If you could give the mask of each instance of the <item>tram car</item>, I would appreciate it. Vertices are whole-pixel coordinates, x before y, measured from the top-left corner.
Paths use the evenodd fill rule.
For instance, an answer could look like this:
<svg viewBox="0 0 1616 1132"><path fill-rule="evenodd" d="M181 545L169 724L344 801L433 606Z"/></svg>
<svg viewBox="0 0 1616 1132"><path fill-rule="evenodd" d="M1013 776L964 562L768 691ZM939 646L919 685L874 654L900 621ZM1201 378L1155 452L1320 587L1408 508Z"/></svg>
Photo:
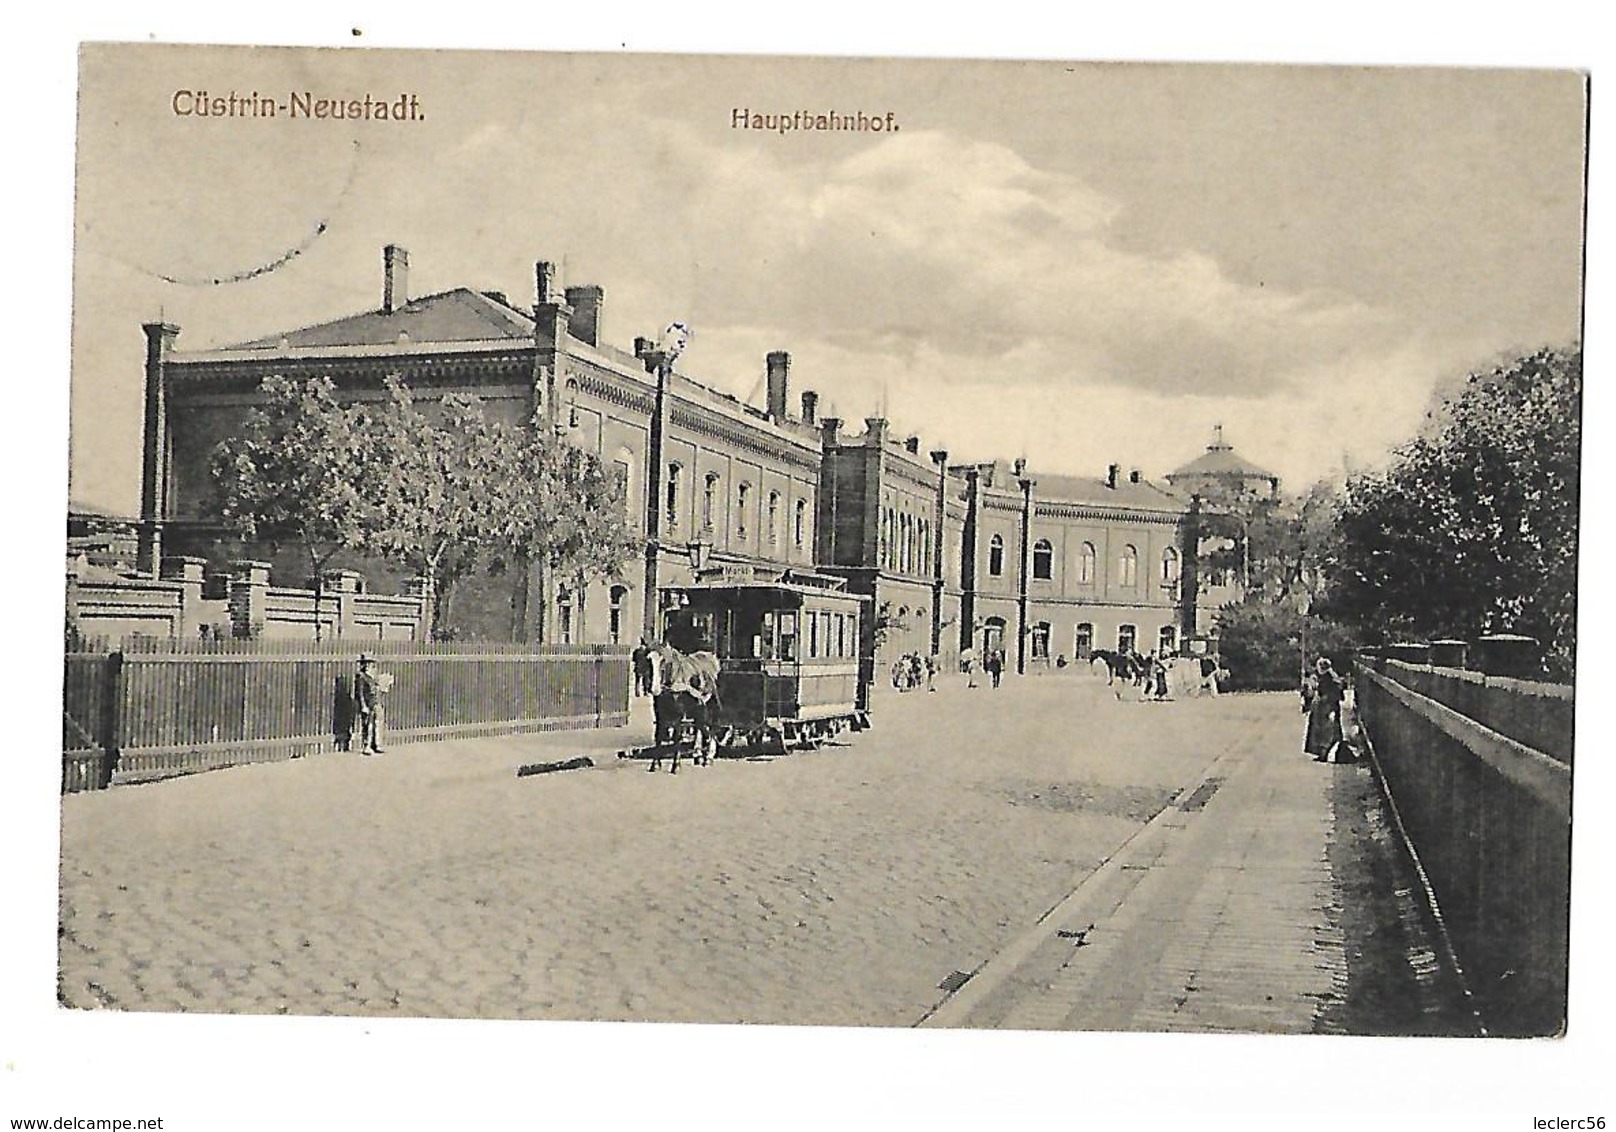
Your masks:
<svg viewBox="0 0 1616 1132"><path fill-rule="evenodd" d="M870 598L845 592L845 579L800 571L771 574L730 570L704 573L695 584L665 589L664 639L679 652L712 651L720 662L716 726L728 745L763 750L815 745L845 729L862 730L869 727L869 684L873 667L863 656L864 632L868 629Z"/></svg>

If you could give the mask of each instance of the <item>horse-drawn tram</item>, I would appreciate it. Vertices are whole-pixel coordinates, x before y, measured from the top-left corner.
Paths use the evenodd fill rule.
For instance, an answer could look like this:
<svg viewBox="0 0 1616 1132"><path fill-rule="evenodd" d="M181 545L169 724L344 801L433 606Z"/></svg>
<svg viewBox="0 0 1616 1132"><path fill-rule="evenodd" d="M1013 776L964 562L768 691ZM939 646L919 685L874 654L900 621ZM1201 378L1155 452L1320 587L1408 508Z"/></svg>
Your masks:
<svg viewBox="0 0 1616 1132"><path fill-rule="evenodd" d="M868 598L845 592L845 579L799 571L763 575L748 568L726 567L704 572L694 584L663 589L663 645L658 654L657 671L673 675L672 686L686 695L678 727L664 726L674 707L664 692L658 695L658 744L684 745L684 732L692 732L697 754L718 745L765 751L815 745L845 729L868 728L868 666L859 663ZM690 702L689 693L700 695L703 678L690 667L704 661L716 670L716 686L700 705Z"/></svg>

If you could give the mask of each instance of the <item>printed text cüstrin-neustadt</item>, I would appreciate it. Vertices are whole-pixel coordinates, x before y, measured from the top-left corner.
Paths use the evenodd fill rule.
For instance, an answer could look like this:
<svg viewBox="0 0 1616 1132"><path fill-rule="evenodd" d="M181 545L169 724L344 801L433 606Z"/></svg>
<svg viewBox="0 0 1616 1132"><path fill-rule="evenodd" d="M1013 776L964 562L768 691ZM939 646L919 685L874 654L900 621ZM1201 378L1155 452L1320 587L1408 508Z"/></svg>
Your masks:
<svg viewBox="0 0 1616 1132"><path fill-rule="evenodd" d="M257 90L244 94L234 90L221 94L206 90L178 89L173 92L170 103L173 114L178 117L260 120L272 119L413 122L425 121L425 115L418 95L405 91L394 95L328 96L309 91L294 91L280 97L260 94Z"/></svg>

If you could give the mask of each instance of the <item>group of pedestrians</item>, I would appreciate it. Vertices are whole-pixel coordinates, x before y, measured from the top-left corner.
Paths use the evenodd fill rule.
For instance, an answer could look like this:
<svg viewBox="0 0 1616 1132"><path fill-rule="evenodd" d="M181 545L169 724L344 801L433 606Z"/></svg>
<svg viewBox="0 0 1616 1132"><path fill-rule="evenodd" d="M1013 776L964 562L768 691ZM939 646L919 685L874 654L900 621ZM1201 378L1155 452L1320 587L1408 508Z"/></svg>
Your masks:
<svg viewBox="0 0 1616 1132"><path fill-rule="evenodd" d="M983 650L981 657L981 669L989 678L992 687L996 688L1000 687L1006 664L1005 652L1001 649L991 648ZM967 687L974 688L978 686L976 681L977 655L975 648L967 647L960 654L961 669L967 677Z"/></svg>
<svg viewBox="0 0 1616 1132"><path fill-rule="evenodd" d="M901 692L917 690L923 683L929 692L936 692L935 680L938 670L938 659L935 653L923 656L918 652L912 652L901 655L892 668L892 681L895 688Z"/></svg>

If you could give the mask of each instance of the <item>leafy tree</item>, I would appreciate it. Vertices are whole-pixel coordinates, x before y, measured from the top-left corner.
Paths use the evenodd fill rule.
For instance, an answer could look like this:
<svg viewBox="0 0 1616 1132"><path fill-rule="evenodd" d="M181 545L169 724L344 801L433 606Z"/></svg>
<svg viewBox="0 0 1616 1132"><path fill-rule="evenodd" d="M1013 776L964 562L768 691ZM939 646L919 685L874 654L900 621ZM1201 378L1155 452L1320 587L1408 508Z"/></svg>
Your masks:
<svg viewBox="0 0 1616 1132"><path fill-rule="evenodd" d="M1234 690L1269 690L1297 688L1304 665L1323 654L1340 664L1361 644L1357 630L1335 621L1305 613L1293 605L1253 598L1224 606L1218 613L1220 659L1230 672L1229 687Z"/></svg>
<svg viewBox="0 0 1616 1132"><path fill-rule="evenodd" d="M606 475L598 458L564 441L541 418L528 427L517 427L488 416L479 401L454 392L441 398L434 413L423 412L401 380L389 379L389 404L369 426L373 524L363 538L367 550L408 565L428 581L435 635L443 635L456 584L479 569L499 570L527 562L539 562L551 575L576 581L616 575L641 546L626 518L621 486Z"/></svg>
<svg viewBox="0 0 1616 1132"><path fill-rule="evenodd" d="M1384 473L1359 477L1349 483L1332 570L1338 584L1329 601L1334 610L1389 633L1470 636L1491 632L1516 632L1535 637L1544 645L1550 670L1569 677L1574 663L1582 360L1580 349L1545 349L1487 373L1474 374L1430 415L1424 432L1399 450L1394 464Z"/></svg>
<svg viewBox="0 0 1616 1132"><path fill-rule="evenodd" d="M249 412L243 433L219 443L211 456L211 470L221 519L246 542L296 540L306 554L314 586L316 637L321 632L319 615L325 569L339 552L361 544L366 527L368 503L361 490L364 467L363 416L359 410L338 404L332 379L323 377L301 382L273 374L260 385L267 401Z"/></svg>
<svg viewBox="0 0 1616 1132"><path fill-rule="evenodd" d="M367 418L363 430L366 472L364 488L371 518L360 540L365 551L398 562L427 581L428 621L436 636L449 608L455 584L478 568L489 533L498 525L502 503L512 471L511 442L484 413L478 400L454 392L443 397L432 415L418 407L409 389L396 376L386 379L389 399L377 415Z"/></svg>

